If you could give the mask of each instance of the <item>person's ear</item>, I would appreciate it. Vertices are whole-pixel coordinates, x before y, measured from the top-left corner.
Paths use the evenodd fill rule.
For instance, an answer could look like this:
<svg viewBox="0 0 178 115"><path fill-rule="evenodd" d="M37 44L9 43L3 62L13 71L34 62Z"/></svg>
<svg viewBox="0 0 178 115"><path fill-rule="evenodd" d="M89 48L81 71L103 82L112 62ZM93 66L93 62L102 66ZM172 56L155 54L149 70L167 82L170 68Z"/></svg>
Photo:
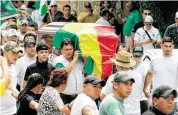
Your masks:
<svg viewBox="0 0 178 115"><path fill-rule="evenodd" d="M152 99L153 106L157 106L158 102L158 98L154 97Z"/></svg>

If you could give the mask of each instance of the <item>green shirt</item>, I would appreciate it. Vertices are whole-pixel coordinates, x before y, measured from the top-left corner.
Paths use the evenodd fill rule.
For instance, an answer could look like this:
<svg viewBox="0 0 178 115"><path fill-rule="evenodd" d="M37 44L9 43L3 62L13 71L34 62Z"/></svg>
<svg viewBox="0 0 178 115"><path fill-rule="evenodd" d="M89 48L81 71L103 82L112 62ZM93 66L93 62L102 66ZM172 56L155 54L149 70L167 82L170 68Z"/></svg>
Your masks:
<svg viewBox="0 0 178 115"><path fill-rule="evenodd" d="M99 109L99 115L125 115L125 108L123 104L123 101L116 97L112 95L110 95L106 97L102 102Z"/></svg>
<svg viewBox="0 0 178 115"><path fill-rule="evenodd" d="M125 23L123 31L124 35L130 36L131 34L132 29L136 23L140 22L140 14L138 10L135 10L131 12L127 18L126 23Z"/></svg>

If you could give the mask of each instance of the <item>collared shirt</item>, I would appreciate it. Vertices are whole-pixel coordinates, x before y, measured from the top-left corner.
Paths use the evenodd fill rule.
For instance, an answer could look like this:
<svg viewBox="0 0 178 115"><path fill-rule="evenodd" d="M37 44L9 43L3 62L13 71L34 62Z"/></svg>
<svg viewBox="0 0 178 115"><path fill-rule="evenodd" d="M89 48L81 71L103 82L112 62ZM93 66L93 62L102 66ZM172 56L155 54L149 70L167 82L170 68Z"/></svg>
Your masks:
<svg viewBox="0 0 178 115"><path fill-rule="evenodd" d="M62 93L67 95L71 95L78 94L82 92L83 92L83 86L84 78L83 69L84 65L83 62L79 61L77 61L77 62L71 72L70 74L69 72L69 76L67 85L65 89ZM53 60L52 64L56 67L59 67L58 65L62 65L60 67L65 67L69 65L70 63L69 61L65 59L63 55L57 57Z"/></svg>

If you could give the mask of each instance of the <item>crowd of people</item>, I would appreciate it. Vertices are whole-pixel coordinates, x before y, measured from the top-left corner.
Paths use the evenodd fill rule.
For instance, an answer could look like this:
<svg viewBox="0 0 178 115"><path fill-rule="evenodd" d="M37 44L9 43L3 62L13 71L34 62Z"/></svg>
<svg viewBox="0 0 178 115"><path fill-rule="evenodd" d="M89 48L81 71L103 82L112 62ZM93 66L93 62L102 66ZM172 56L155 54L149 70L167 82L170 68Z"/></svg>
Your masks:
<svg viewBox="0 0 178 115"><path fill-rule="evenodd" d="M139 7L137 6L136 2L130 1L126 3L126 7L129 9L130 13L125 22L123 30L123 34L125 35L125 42L118 44L115 55L109 60L113 65L113 73L107 78L109 79L101 80L97 75L87 75L83 70L85 63L85 57L83 61L79 59L79 52L74 48L75 44L73 40L69 38L65 38L60 44L61 48L60 50L53 48L53 36L46 34L41 37L37 36L37 29L51 22L69 22L92 23L108 26L115 26L116 34L120 23L115 18L106 5L101 12L100 17L93 13L91 2L85 2L84 6L85 10L77 17L71 14L71 9L70 5L64 5L63 12L58 11L58 7L57 2L51 2L49 12L44 17L40 16L38 10L32 11L30 15L27 12L27 8L22 0L20 0L15 3L17 8L22 11L18 17L11 18L5 21L1 27L1 38L0 75L0 114L5 115L91 115L176 115L178 112L178 100L177 96L178 86L178 61L173 52L174 47L177 47L178 37L178 11L175 15L175 19L176 23L171 25L167 28L163 38L160 34L156 24L155 24L149 8L144 8L142 12L142 20L140 17ZM162 51L160 55L152 59L147 63L143 62L144 51L148 49L154 49L160 46Z"/></svg>

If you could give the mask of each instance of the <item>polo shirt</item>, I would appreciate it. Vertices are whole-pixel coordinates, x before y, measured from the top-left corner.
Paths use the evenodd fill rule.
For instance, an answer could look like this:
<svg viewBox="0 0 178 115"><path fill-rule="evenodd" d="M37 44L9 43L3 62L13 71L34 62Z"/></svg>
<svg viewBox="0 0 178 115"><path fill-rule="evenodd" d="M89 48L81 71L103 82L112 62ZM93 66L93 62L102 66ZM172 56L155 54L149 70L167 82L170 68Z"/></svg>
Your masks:
<svg viewBox="0 0 178 115"><path fill-rule="evenodd" d="M62 93L67 95L71 95L78 94L82 92L83 92L83 86L84 78L83 69L84 65L83 62L79 61L77 61L77 62L71 72L72 73L69 73L68 81L67 85L65 89ZM59 68L59 64L61 69L62 68L63 68L69 65L70 63L69 61L65 59L63 55L61 55L57 57L53 60L52 64L57 68Z"/></svg>

